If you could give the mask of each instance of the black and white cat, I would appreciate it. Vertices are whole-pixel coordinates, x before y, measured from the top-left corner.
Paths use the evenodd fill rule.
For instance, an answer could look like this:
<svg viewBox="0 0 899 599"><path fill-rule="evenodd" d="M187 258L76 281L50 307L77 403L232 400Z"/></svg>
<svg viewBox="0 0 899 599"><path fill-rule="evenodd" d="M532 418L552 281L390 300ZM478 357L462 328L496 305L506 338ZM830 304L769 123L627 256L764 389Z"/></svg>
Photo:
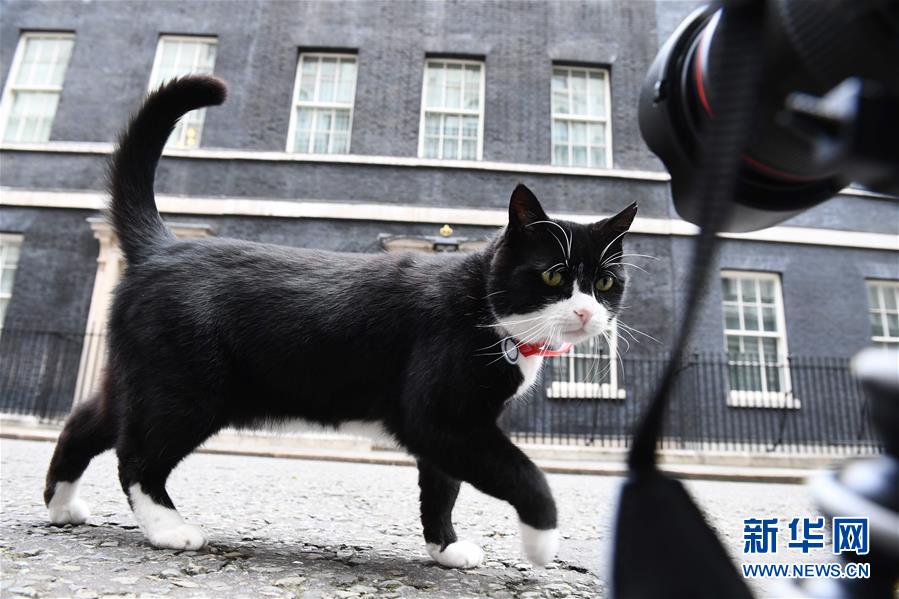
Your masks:
<svg viewBox="0 0 899 599"><path fill-rule="evenodd" d="M507 403L533 386L550 346L579 342L607 331L621 301L626 283L618 256L637 207L633 204L612 218L589 225L550 220L531 191L519 184L511 196L508 225L482 251L468 254L392 254L362 255L283 247L226 239L178 240L167 230L156 208L153 187L156 167L168 135L184 112L225 101L225 85L215 78L192 76L171 82L150 95L121 138L110 172L110 215L128 266L116 291L109 324L109 361L101 391L74 411L61 434L47 476L45 498L52 524L83 523L90 512L76 494L79 480L92 457L114 446L119 460L119 478L140 527L155 548L198 549L207 541L201 528L184 522L164 488L172 468L222 427L252 427L296 419L332 426L351 420L381 424L418 461L421 516L428 553L446 567L474 567L484 559L480 546L457 539L451 517L461 480L513 505L519 517L525 555L537 566L551 562L558 548L557 509L543 473L498 429L497 420Z"/></svg>

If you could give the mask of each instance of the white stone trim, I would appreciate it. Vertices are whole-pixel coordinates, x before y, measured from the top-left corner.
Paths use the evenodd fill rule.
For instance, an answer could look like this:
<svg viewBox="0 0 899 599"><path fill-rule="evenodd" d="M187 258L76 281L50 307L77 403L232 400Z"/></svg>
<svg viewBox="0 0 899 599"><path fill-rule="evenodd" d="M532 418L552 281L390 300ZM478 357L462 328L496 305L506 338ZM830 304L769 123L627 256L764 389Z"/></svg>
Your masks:
<svg viewBox="0 0 899 599"><path fill-rule="evenodd" d="M298 201L245 198L213 198L158 195L156 201L162 213L225 216L245 216L350 220L489 226L504 226L508 218L507 211L496 209L450 208L396 204L359 203L324 201ZM894 251L899 251L899 235L804 227L777 226L756 232L722 234L728 239ZM0 206L9 206L100 210L106 206L106 194L98 192L70 191L44 191L0 188ZM657 235L695 236L698 232L698 227L678 219L637 217L629 230L634 233ZM586 223L606 218L609 214L578 214L552 213L557 218Z"/></svg>
<svg viewBox="0 0 899 599"><path fill-rule="evenodd" d="M195 159L326 163L383 166L460 169L547 175L579 176L647 181L669 182L671 178L667 172L632 169L604 169L584 167L568 167L555 165L486 161L439 160L414 157L348 154L311 154L220 148L194 148L190 149L164 148L163 156ZM84 142L62 141L34 142L0 142L0 151L75 154L89 154L110 155L115 148L114 144L107 142ZM896 201L894 196L855 187L846 187L838 193L844 195L878 198Z"/></svg>
<svg viewBox="0 0 899 599"><path fill-rule="evenodd" d="M429 159L414 157L347 154L305 154L276 151L263 151L217 148L200 148L188 149L166 148L162 156L198 159L285 162L303 162L341 164L474 170L531 174L580 176L653 181L667 181L671 178L664 172L639 170L607 169L555 166L547 164L534 164L482 161ZM0 143L0 151L108 155L114 150L114 144L106 142L76 142L53 141L42 143Z"/></svg>

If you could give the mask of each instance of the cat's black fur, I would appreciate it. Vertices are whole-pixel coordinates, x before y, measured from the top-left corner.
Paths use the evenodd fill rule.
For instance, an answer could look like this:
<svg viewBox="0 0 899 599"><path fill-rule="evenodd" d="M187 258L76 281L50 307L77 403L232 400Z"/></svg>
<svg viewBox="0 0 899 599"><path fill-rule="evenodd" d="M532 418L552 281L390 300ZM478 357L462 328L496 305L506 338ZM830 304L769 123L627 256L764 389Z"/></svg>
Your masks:
<svg viewBox="0 0 899 599"><path fill-rule="evenodd" d="M173 82L150 95L123 135L112 163L110 216L128 264L115 295L109 326L109 362L101 392L74 411L61 435L48 472L45 499L49 504L58 482L77 481L93 456L112 446L118 452L120 482L126 493L135 482L159 505L174 507L164 487L170 471L202 442L224 426L253 427L272 421L299 419L331 426L350 420L379 422L418 460L424 539L443 548L456 540L450 514L462 480L513 505L523 523L542 531L557 527L557 510L543 473L499 430L496 420L523 380L518 367L495 357L501 335L491 326L499 316L529 312L567 293L565 286L550 288L541 281L541 272L559 260L559 244L547 227L531 225L547 218L533 194L519 185L510 203L510 223L484 250L469 254L387 254L361 255L274 246L228 239L177 240L165 227L155 206L152 179L166 138L183 112L224 101L225 85L212 77L188 77ZM609 252L620 251L621 237L637 211L633 205L612 220L590 225L561 223L572 235L569 288L576 277L582 289L593 289L599 253L617 236ZM625 283L620 267L609 267L621 283L604 301L615 308Z"/></svg>

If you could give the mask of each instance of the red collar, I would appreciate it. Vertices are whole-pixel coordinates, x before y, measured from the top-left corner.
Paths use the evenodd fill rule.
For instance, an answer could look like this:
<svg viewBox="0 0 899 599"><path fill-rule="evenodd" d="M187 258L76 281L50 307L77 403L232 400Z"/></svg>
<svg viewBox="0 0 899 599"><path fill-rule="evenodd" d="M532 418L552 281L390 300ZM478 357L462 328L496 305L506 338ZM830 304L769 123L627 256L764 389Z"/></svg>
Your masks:
<svg viewBox="0 0 899 599"><path fill-rule="evenodd" d="M534 355L545 356L560 356L569 352L574 345L566 342L557 346L553 346L546 343L539 345L525 343L517 345L522 356L529 357Z"/></svg>

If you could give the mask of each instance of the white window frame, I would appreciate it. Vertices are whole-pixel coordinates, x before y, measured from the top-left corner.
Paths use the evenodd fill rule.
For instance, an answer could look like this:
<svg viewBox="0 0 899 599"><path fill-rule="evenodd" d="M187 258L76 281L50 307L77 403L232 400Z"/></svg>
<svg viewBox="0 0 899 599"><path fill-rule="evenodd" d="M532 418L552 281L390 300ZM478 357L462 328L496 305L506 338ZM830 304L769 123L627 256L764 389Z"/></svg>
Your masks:
<svg viewBox="0 0 899 599"><path fill-rule="evenodd" d="M722 322L725 356L727 352L727 339L729 335L747 337L772 338L777 341L778 355L782 357L782 391L766 391L767 381L764 363L760 364L762 371L760 375L763 391L728 390L727 405L732 407L797 409L801 408L801 403L793 394L789 360L781 279L778 274L772 273L749 271L721 270L720 279L730 278L739 280L772 281L774 286L774 302L777 331L727 329L726 319L724 315L724 301L722 296ZM741 289L737 302L738 313L742 315L744 306ZM728 370L728 384L730 388L730 365L742 365L726 359ZM764 329L761 309L757 315L760 329Z"/></svg>
<svg viewBox="0 0 899 599"><path fill-rule="evenodd" d="M18 245L21 261L21 251L24 239L23 235L14 233L4 233L0 232L0 300L6 300L11 301L14 289L11 289L9 293L2 292L2 284L3 272L8 269L1 268L5 263L5 258L6 248L13 244ZM6 314L0 314L0 334L2 334L3 327ZM16 268L11 270L14 274L18 268L18 262L17 261Z"/></svg>
<svg viewBox="0 0 899 599"><path fill-rule="evenodd" d="M15 93L20 91L29 92L40 92L55 93L61 96L63 85L55 86L39 86L17 87L15 81L18 77L22 62L24 58L27 39L35 38L52 38L72 40L74 49L75 34L70 32L38 31L27 31L21 33L14 54L12 64L5 83L2 98L0 102L0 142L5 139L8 120L13 103ZM33 144L48 143L49 139L43 142L32 141L28 142L7 142L10 143L29 143ZM52 121L50 133L52 134ZM54 122L56 117L54 112Z"/></svg>
<svg viewBox="0 0 899 599"><path fill-rule="evenodd" d="M476 60L432 57L425 60L422 77L419 133L418 158L424 158L425 142L425 121L426 113L432 113L445 115L478 116L478 137L476 145L476 157L474 161L483 161L486 76L486 61ZM465 109L426 108L428 89L427 85L428 73L428 66L433 63L450 64L466 65L476 65L480 67L479 97L479 105L477 110ZM448 159L440 157L429 159L454 162L469 163L473 160L452 158ZM443 136L441 131L440 153L443 153Z"/></svg>
<svg viewBox="0 0 899 599"><path fill-rule="evenodd" d="M556 361L567 361L568 380L547 380L545 390L548 399L606 399L621 400L626 398L625 390L619 386L618 360L619 360L617 347L618 335L617 321L613 319L607 346L609 353L609 382L576 381L576 370L575 365L578 360L598 360L603 354L595 354L577 353L574 349L567 354L549 359ZM553 367L552 372L557 371Z"/></svg>
<svg viewBox="0 0 899 599"><path fill-rule="evenodd" d="M878 308L871 305L869 297L869 314L875 313L879 315L883 331L887 333L886 335L872 335L871 339L875 343L890 347L899 348L899 336L890 336L887 318L887 313L895 313L899 314L899 281L880 279L866 279L866 292L869 292L871 288L877 289L879 304ZM885 294L891 291L895 296L897 307L898 308L894 310L886 308L885 298Z"/></svg>
<svg viewBox="0 0 899 599"><path fill-rule="evenodd" d="M297 115L299 107L304 107L318 109L349 110L349 121L347 135L347 151L336 155L350 154L352 146L352 135L355 112L355 100L359 74L359 64L358 55L352 53L306 52L301 52L297 59L295 80L292 93L289 124L285 151L292 154L323 155L331 156L336 154L329 152L324 154L311 152L295 152L294 147L296 128ZM322 102L315 100L299 101L299 93L302 75L303 58L318 58L353 59L356 66L356 74L351 99L348 104L339 102ZM333 124L332 122L331 137L329 137L329 150L333 140ZM319 84L320 79L316 78L316 92ZM314 144L314 139L310 137L310 144Z"/></svg>
<svg viewBox="0 0 899 599"><path fill-rule="evenodd" d="M609 68L591 67L581 67L562 64L553 64L551 69L550 90L550 105L551 109L550 132L550 163L557 166L565 166L575 168L609 169L613 168L612 126L611 124L612 106L610 79L611 74ZM605 97L606 115L600 117L585 115L575 115L567 113L558 113L553 111L553 101L552 78L557 70L567 70L569 80L572 71L582 71L587 73L588 79L590 72L603 74L603 92ZM567 143L569 163L562 165L555 163L555 147L552 130L556 120L571 122L600 123L605 125L605 159L606 164L586 167L575 167L571 160L571 142ZM572 94L569 90L569 105Z"/></svg>
<svg viewBox="0 0 899 599"><path fill-rule="evenodd" d="M211 44L216 47L216 63L218 59L218 38L213 36L191 35L179 35L161 34L157 41L156 51L147 87L148 92L152 92L164 82L156 82L158 73L161 66L164 41L204 43ZM205 130L205 113L203 119L203 127L194 146L185 145L181 136L185 135L185 129L176 129L167 141L166 147L183 151L190 151L200 148ZM175 134L180 130L181 134L176 140ZM205 108L200 108L199 110L205 110Z"/></svg>

